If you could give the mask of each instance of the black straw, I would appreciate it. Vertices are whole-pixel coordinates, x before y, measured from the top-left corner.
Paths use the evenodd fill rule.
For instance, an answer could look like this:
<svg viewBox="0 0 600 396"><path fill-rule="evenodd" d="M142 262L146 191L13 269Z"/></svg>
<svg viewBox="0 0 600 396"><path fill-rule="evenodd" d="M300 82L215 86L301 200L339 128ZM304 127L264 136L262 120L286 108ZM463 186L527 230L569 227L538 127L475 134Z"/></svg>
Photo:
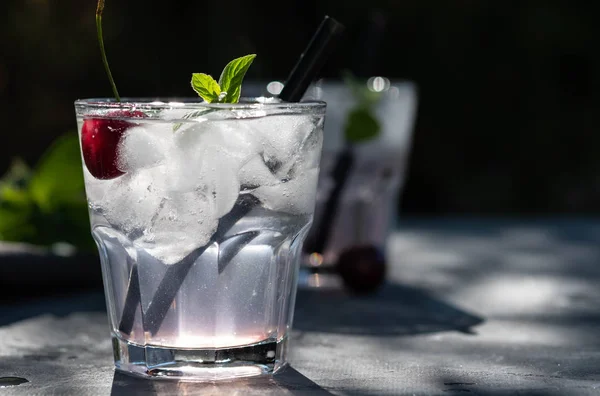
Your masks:
<svg viewBox="0 0 600 396"><path fill-rule="evenodd" d="M287 80L284 87L280 93L279 98L288 102L299 102L302 98L311 83L317 76L329 55L338 41L345 29L343 25L326 15L323 21L313 36L307 47L294 67Z"/></svg>

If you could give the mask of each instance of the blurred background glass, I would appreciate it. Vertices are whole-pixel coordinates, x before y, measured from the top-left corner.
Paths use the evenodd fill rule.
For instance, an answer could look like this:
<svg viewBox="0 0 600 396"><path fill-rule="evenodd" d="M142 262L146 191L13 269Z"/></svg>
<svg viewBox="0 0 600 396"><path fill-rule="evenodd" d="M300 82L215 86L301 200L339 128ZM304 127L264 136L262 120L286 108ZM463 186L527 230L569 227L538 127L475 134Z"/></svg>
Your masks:
<svg viewBox="0 0 600 396"><path fill-rule="evenodd" d="M308 277L306 283L318 286L326 281L322 272L340 263L340 257L353 248L375 248L385 253L388 235L397 224L399 203L404 183L418 101L417 88L413 83L393 81L381 76L371 77L366 80L357 80L348 75L344 82L327 80L319 82L307 92L305 98L322 100L328 103L327 120L325 126L323 147L313 226L304 245L305 257L303 264L307 270L321 272L321 276Z"/></svg>

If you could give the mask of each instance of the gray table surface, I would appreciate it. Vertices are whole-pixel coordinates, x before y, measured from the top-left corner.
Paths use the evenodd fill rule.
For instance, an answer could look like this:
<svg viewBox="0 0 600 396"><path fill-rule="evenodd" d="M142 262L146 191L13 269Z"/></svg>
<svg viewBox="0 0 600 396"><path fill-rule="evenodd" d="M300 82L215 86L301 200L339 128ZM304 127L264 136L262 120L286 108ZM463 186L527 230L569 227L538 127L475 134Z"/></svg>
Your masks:
<svg viewBox="0 0 600 396"><path fill-rule="evenodd" d="M138 394L231 395L264 394L301 395L455 395L600 395L600 221L561 219L529 221L459 219L409 220L391 238L388 249L390 265L389 283L378 295L366 298L351 297L335 291L299 291L291 356L292 368L277 377L206 384L140 380L114 373L106 317L102 310L102 297L97 294L0 307L0 377L14 376L26 378L29 382L16 386L0 387L0 395L134 395Z"/></svg>

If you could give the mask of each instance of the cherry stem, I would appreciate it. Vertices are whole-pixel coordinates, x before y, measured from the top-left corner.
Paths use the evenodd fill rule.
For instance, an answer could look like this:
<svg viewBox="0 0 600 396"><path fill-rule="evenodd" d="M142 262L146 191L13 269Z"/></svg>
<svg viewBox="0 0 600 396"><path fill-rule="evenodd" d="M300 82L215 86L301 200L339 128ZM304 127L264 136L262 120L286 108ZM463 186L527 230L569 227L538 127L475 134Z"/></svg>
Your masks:
<svg viewBox="0 0 600 396"><path fill-rule="evenodd" d="M116 85L112 76L105 52L103 36L102 29L102 14L104 7L105 0L98 0L98 3L96 13L96 25L99 44L103 63L110 83L117 103L121 101L121 99L117 90Z"/></svg>

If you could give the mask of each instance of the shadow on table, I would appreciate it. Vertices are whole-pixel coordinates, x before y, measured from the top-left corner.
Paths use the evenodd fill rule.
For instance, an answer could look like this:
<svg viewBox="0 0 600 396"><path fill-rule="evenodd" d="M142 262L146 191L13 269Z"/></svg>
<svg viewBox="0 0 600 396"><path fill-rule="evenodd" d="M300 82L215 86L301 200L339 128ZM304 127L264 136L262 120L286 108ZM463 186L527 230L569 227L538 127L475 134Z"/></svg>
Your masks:
<svg viewBox="0 0 600 396"><path fill-rule="evenodd" d="M59 296L40 298L21 298L22 301L16 302L12 301L8 302L0 303L0 327L19 321L45 314L51 314L60 317L64 317L76 312L106 312L105 299L102 291L89 291Z"/></svg>
<svg viewBox="0 0 600 396"><path fill-rule="evenodd" d="M342 291L324 290L299 290L296 304L294 328L301 331L312 331L336 333L389 336L394 335L409 335L447 331L458 331L474 335L473 327L481 323L484 319L464 311L415 288L388 283L377 295L363 297L357 296L350 296Z"/></svg>
<svg viewBox="0 0 600 396"><path fill-rule="evenodd" d="M480 380L475 373L468 375L466 380L464 376L441 376L435 379L433 383L438 387L439 392L434 394L455 395L463 395L468 394L486 396L502 396L517 395L540 396L558 396L574 394L597 394L594 382L584 383L573 385L564 382L565 379L573 379L568 377L563 379L560 375L542 374L513 373L509 372L508 374L515 377L512 381L508 381L502 385L494 384L489 384L486 379Z"/></svg>
<svg viewBox="0 0 600 396"><path fill-rule="evenodd" d="M117 372L114 373L111 395L116 396L145 395L200 395L204 396L217 395L297 395L333 395L291 367L289 367L276 376L254 377L232 381L205 383L183 382L171 380L164 380L150 381L143 379L131 377Z"/></svg>

